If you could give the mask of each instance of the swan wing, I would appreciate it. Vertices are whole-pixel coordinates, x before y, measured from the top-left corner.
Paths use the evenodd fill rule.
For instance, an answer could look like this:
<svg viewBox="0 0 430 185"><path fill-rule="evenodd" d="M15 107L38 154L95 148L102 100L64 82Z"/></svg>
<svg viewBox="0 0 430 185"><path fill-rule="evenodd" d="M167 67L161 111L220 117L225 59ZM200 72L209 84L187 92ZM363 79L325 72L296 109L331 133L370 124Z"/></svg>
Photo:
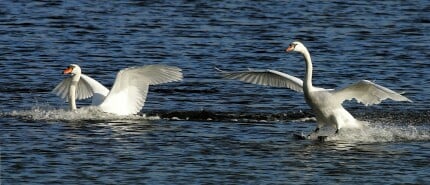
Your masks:
<svg viewBox="0 0 430 185"><path fill-rule="evenodd" d="M81 75L81 80L79 81L82 81L89 85L91 87L92 95L92 105L98 105L102 103L107 95L108 95L109 91L107 88L100 83L94 79L86 75L82 74ZM78 95L81 90L82 90L78 85L77 91Z"/></svg>
<svg viewBox="0 0 430 185"><path fill-rule="evenodd" d="M54 93L62 99L67 101L68 97L69 88L72 82L72 78L71 77L67 77L58 84L51 92Z"/></svg>
<svg viewBox="0 0 430 185"><path fill-rule="evenodd" d="M93 93L98 93L106 96L109 92L109 90L104 86L100 83L94 79L84 74L81 74L81 81L85 82L88 86L90 86Z"/></svg>
<svg viewBox="0 0 430 185"><path fill-rule="evenodd" d="M356 99L358 103L362 103L367 106L369 105L378 104L386 99L391 99L397 101L404 101L413 102L406 97L387 88L379 85L367 80L363 80L354 84L339 90L335 91L334 92L335 97L341 101L348 100Z"/></svg>
<svg viewBox="0 0 430 185"><path fill-rule="evenodd" d="M155 65L149 65L141 67L134 68L133 70L136 70L136 73L142 74L144 78L148 81L149 85L154 85L171 82L177 81L181 81L183 79L183 75L180 68L172 66L162 65L159 64Z"/></svg>
<svg viewBox="0 0 430 185"><path fill-rule="evenodd" d="M92 97L93 104L95 104L95 102L98 102L104 98L109 92L109 90L101 84L92 78L86 75L82 74L81 73L81 77L77 84L76 93L76 99L80 100L85 99ZM69 89L72 83L72 76L66 78L55 87L52 91L54 93L59 96L67 102L68 101L69 93Z"/></svg>
<svg viewBox="0 0 430 185"><path fill-rule="evenodd" d="M113 87L105 99L100 105L100 107L103 111L120 115L125 115L134 114L140 111L144 104L148 93L148 86L158 84L182 80L183 77L180 68L163 65L147 65L149 66L127 68L118 72Z"/></svg>
<svg viewBox="0 0 430 185"><path fill-rule="evenodd" d="M55 87L52 91L54 93L66 101L68 101L69 94L69 90L72 83L73 83L72 78L71 76L66 78ZM89 98L93 96L93 92L90 84L83 80L80 80L77 82L76 99L80 100Z"/></svg>
<svg viewBox="0 0 430 185"><path fill-rule="evenodd" d="M289 88L298 92L303 92L303 82L301 79L275 70L251 70L247 71L231 72L227 72L221 71L224 78L237 80L249 83L267 86L278 87L282 87Z"/></svg>

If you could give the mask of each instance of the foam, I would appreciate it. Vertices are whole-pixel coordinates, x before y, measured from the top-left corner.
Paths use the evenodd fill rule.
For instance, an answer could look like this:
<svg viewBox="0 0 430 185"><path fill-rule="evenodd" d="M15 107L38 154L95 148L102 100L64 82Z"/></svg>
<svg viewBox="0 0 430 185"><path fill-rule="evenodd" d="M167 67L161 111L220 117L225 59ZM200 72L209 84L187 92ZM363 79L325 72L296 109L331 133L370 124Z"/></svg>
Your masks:
<svg viewBox="0 0 430 185"><path fill-rule="evenodd" d="M4 113L0 113L1 117L14 117L25 120L32 121L60 121L69 122L92 121L114 121L137 120L156 120L183 116L184 113L187 116L201 116L195 120L214 121L226 121L220 118L226 117L227 120L236 119L243 121L244 115L240 114L222 113L213 112L205 113L203 117L201 112L189 112L169 113L161 112L152 116L148 116L144 114L138 115L120 116L102 112L95 107L85 107L72 111L65 109L60 109L47 105L49 106L36 106L28 110L20 110ZM398 142L401 141L430 141L430 128L426 122L422 123L417 123L413 121L404 121L408 117L404 117L403 122L399 122L399 119L389 120L391 119L385 119L377 121L370 121L363 129L341 129L338 134L334 134L334 130L331 128L326 129L322 127L318 135L329 136L325 141L330 141L356 143ZM284 121L291 122L299 121L306 122L313 120L306 115L302 115L302 120L291 117L286 117ZM267 121L272 119L273 115L257 115L257 118L266 118L260 120ZM316 139L317 135L311 134L311 139ZM250 118L256 118L253 114ZM209 120L212 116L215 120ZM178 119L179 120L189 120L187 119ZM172 118L171 120L176 120Z"/></svg>
<svg viewBox="0 0 430 185"><path fill-rule="evenodd" d="M362 129L353 129L349 130L345 129L340 131L338 135L333 135L327 138L328 141L346 141L350 142L373 143L381 142L418 141L430 141L430 128L423 125L419 126L415 125L400 124L380 123L372 123L366 127Z"/></svg>
<svg viewBox="0 0 430 185"><path fill-rule="evenodd" d="M78 121L99 121L122 120L155 120L162 119L158 116L146 116L145 114L141 115L136 115L120 116L113 114L101 112L97 107L90 107L92 106L80 108L74 111L72 111L65 109L57 109L53 107L47 106L37 106L27 110L17 110L7 113L3 113L4 117L5 116L17 117L25 120L36 121L71 121L69 122Z"/></svg>

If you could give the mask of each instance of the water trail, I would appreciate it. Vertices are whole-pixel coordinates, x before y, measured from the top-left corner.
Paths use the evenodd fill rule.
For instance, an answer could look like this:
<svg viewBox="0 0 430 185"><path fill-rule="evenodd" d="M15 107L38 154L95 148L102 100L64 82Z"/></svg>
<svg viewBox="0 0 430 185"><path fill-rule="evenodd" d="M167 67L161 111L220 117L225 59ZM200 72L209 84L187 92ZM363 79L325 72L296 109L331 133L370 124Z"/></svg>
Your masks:
<svg viewBox="0 0 430 185"><path fill-rule="evenodd" d="M256 122L278 122L283 121L304 120L308 120L313 117L312 113L308 112L298 111L291 111L283 113L254 112L227 112L206 110L194 111L176 111L160 110L155 111L151 111L146 114L148 116L158 116L164 119L173 120L179 120L202 121L230 122L247 122L251 123Z"/></svg>
<svg viewBox="0 0 430 185"><path fill-rule="evenodd" d="M102 112L95 107L85 107L72 111L65 109L57 109L53 107L47 106L36 106L29 110L17 110L10 112L5 113L1 113L1 117L16 117L20 119L31 121L64 121L68 122L89 121L103 121L126 120L156 120L161 118L157 116L147 116L144 114L140 115L136 115L120 116L112 114Z"/></svg>
<svg viewBox="0 0 430 185"><path fill-rule="evenodd" d="M362 129L347 130L343 130L336 135L329 136L326 141L344 141L362 143L371 143L388 142L421 141L430 141L430 127L423 125L400 124L384 123L371 123L370 125Z"/></svg>
<svg viewBox="0 0 430 185"><path fill-rule="evenodd" d="M99 121L114 121L137 120L156 120L163 119L175 121L180 120L222 122L246 122L250 123L261 122L271 122L275 124L281 122L291 123L296 122L313 123L302 125L308 128L314 127L315 120L313 118L311 113L302 111L282 113L257 113L225 112L208 111L204 110L200 111L151 111L146 114L123 116L119 116L99 111L96 107L85 107L72 111L65 109L60 109L47 105L42 106L36 106L28 110L17 110L10 112L0 113L0 117L13 117L28 121L53 121L76 122ZM403 113L401 117L396 113L382 113L372 115L367 114L361 118L365 118L370 123L365 128L357 130L349 130L345 129L335 136L333 129L322 129L318 134L328 136L327 141L343 142L342 141L361 143L393 142L402 141L430 141L430 130L428 117L428 112L422 113L410 112L412 113ZM318 136L312 136L310 139L316 140Z"/></svg>

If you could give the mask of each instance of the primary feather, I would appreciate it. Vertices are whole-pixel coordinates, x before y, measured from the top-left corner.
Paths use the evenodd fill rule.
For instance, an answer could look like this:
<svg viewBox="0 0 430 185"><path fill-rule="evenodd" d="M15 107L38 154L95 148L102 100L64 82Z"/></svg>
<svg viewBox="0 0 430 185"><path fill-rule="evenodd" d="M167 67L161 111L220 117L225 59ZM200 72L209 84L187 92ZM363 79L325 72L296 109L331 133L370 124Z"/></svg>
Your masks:
<svg viewBox="0 0 430 185"><path fill-rule="evenodd" d="M303 81L300 79L295 77L278 71L272 70L248 70L250 71L228 72L222 72L223 77L229 79L239 80L245 82L250 83L267 86L278 87L282 87L289 88L298 92L303 92Z"/></svg>

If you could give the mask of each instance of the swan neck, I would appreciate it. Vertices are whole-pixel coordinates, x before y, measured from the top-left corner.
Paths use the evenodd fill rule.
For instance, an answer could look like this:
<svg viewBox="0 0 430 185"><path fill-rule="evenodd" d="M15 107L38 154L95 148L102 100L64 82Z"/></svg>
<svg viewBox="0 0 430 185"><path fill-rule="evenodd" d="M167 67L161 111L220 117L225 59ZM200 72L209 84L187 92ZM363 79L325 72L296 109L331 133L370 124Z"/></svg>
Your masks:
<svg viewBox="0 0 430 185"><path fill-rule="evenodd" d="M80 79L81 74L76 74L72 76L72 82L69 88L69 96L68 102L69 100L69 106L71 110L75 110L77 109L76 104L76 91L77 85Z"/></svg>
<svg viewBox="0 0 430 185"><path fill-rule="evenodd" d="M310 54L308 51L309 50L306 50L302 53L305 59L306 67L304 83L305 83L304 86L305 89L309 89L312 88L312 74L313 68L311 59Z"/></svg>

